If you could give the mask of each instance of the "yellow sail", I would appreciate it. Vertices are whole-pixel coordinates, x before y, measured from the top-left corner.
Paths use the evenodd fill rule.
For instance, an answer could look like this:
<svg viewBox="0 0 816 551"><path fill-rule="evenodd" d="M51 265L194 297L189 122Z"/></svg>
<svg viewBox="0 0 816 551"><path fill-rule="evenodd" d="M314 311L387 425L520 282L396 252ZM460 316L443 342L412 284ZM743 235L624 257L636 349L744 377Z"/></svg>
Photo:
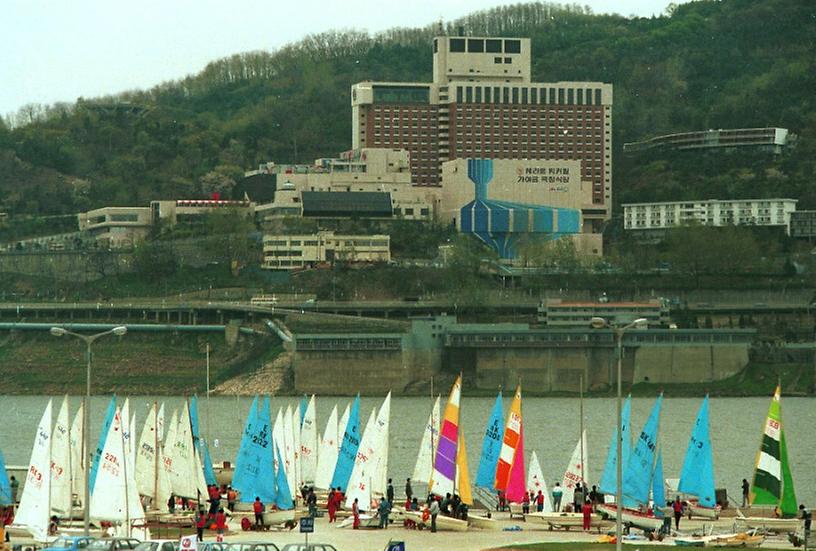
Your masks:
<svg viewBox="0 0 816 551"><path fill-rule="evenodd" d="M460 430L459 435L459 442L457 458L457 488L461 501L469 506L473 505L471 486L468 468L468 464L464 433Z"/></svg>

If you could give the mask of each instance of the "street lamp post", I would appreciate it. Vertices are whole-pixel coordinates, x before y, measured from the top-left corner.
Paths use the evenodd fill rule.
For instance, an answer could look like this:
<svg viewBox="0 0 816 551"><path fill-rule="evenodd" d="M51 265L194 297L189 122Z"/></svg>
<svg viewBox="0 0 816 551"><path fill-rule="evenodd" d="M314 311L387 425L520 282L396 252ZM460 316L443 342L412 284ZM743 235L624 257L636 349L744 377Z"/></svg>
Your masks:
<svg viewBox="0 0 816 551"><path fill-rule="evenodd" d="M91 335L84 335L70 331L58 326L50 328L50 333L55 336L60 337L67 335L80 339L85 343L87 348L86 355L87 360L86 375L86 393L82 423L84 447L84 497L83 501L84 535L89 537L90 527L89 504L90 496L90 459L88 454L89 448L90 401L91 395L91 348L93 343L101 337L112 334L118 336L124 335L127 331L127 326L117 326L107 331Z"/></svg>
<svg viewBox="0 0 816 551"><path fill-rule="evenodd" d="M617 386L617 398L616 402L617 416L616 476L616 551L621 551L622 547L622 350L623 352L622 341L625 331L634 328L641 329L647 327L648 321L644 318L639 318L626 325L615 325L600 317L592 317L590 321L591 327L598 329L603 328L613 329L616 338L617 356L617 368L616 372Z"/></svg>

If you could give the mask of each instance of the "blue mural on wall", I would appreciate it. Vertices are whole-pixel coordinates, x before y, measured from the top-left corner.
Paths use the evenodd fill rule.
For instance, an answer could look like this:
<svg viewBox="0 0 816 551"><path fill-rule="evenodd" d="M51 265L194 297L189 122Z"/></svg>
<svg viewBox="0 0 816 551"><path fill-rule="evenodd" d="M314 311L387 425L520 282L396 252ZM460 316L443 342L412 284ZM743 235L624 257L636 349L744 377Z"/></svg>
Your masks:
<svg viewBox="0 0 816 551"><path fill-rule="evenodd" d="M580 211L575 209L523 204L488 199L488 187L493 178L493 159L467 159L467 174L475 187L475 199L460 209L460 232L472 234L497 251L501 258L515 258L517 254L516 245L520 237L527 236L543 239L556 239L563 236L580 232Z"/></svg>

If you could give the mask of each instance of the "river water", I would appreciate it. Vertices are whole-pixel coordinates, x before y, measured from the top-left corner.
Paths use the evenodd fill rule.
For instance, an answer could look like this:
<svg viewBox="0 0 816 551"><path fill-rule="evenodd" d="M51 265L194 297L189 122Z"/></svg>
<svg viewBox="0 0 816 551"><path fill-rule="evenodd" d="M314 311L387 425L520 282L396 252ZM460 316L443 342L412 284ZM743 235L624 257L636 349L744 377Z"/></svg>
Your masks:
<svg viewBox="0 0 816 551"><path fill-rule="evenodd" d="M739 500L741 480L752 477L755 458L770 398L712 398L710 406L712 443L714 454L716 486L727 488L730 498ZM561 478L578 439L580 423L580 401L576 398L525 398L523 404L527 458L534 449L538 454L546 481L551 486ZM814 507L816 500L816 398L782 397L782 413L798 500ZM391 409L389 471L399 494L406 477L411 476L424 426L432 405L431 398L399 397L393 399ZM28 463L35 430L48 398L41 396L0 396L0 448L8 465L23 465ZM220 397L200 400L200 416L204 431L209 434L213 461L234 460L251 397ZM659 438L663 451L665 477L678 477L700 400L687 398L664 399ZM588 482L597 483L601 475L615 422L615 400L608 398L584 399L584 425L588 434ZM462 398L461 417L468 448L471 477L475 477L483 433L494 398ZM183 397L131 397L131 411L136 413L139 433L149 404L155 399L166 403L168 418L172 408L181 406ZM321 434L331 409L336 403L340 414L349 401L348 397L317 397L318 426ZM654 403L654 399L638 398L632 402L632 432L638 433ZM96 443L109 396L95 396L92 401L92 438ZM361 423L363 427L372 408L380 405L382 399L361 398ZM273 420L278 407L297 406L297 399L272 398ZM80 399L71 397L72 415ZM55 418L62 398L55 398ZM505 411L513 396L505 396Z"/></svg>

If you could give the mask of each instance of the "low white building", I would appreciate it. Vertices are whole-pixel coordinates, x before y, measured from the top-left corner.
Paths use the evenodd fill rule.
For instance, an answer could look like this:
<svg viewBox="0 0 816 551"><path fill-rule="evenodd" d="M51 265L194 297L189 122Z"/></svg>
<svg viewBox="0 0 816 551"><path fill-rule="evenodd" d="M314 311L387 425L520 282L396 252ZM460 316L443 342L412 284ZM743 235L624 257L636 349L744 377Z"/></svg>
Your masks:
<svg viewBox="0 0 816 551"><path fill-rule="evenodd" d="M774 199L680 201L672 202L638 203L624 204L624 230L661 230L686 225L694 224L714 227L733 225L772 226L783 227L786 233L790 233L791 214L796 211L797 200L791 199L774 198Z"/></svg>
<svg viewBox="0 0 816 551"><path fill-rule="evenodd" d="M390 262L390 235L336 235L329 230L313 234L293 235L265 235L263 239L263 253L264 257L262 268L274 270L291 270L312 267L322 264L332 264L336 262L363 263Z"/></svg>

